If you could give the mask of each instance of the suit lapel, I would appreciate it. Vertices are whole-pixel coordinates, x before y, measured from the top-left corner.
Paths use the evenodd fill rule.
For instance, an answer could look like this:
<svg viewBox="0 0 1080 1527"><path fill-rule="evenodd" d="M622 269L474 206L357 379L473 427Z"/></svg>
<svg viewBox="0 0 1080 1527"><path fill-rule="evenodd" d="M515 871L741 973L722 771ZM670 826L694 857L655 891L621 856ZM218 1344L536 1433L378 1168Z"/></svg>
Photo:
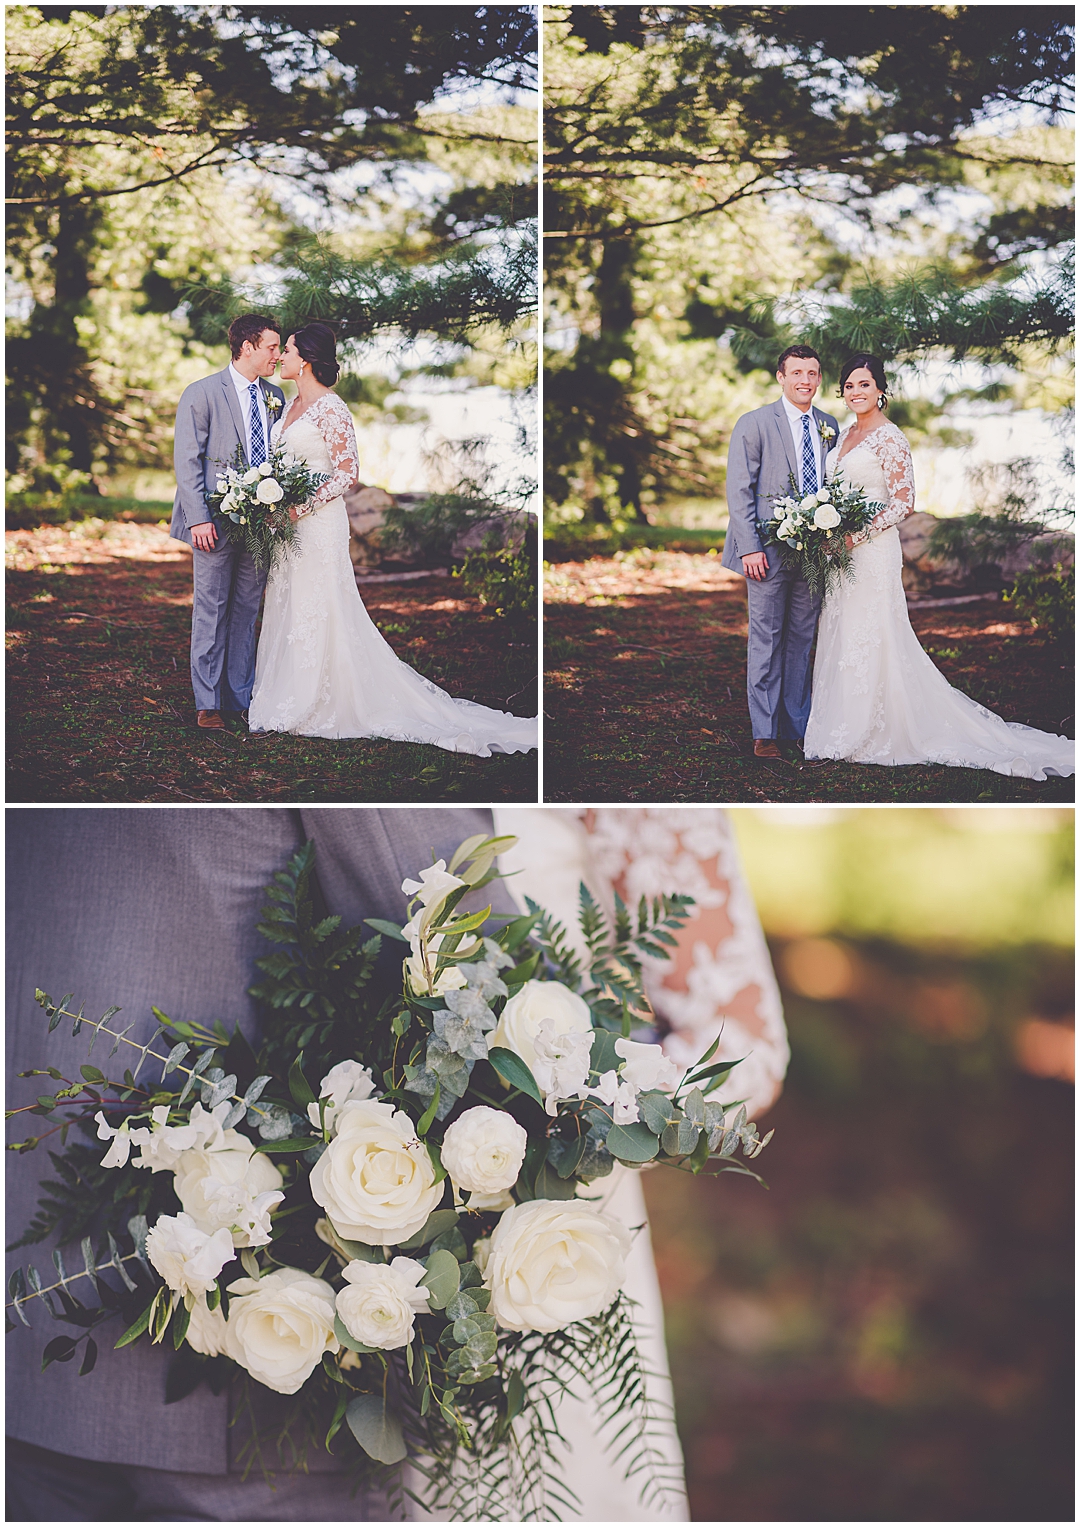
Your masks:
<svg viewBox="0 0 1080 1527"><path fill-rule="evenodd" d="M248 462L247 432L240 403L230 371L227 367L220 375L229 411L236 429L238 440L244 460Z"/></svg>
<svg viewBox="0 0 1080 1527"><path fill-rule="evenodd" d="M786 458L797 483L800 479L799 463L796 459L793 441L789 424L782 400L778 400L773 406L774 422L779 433Z"/></svg>

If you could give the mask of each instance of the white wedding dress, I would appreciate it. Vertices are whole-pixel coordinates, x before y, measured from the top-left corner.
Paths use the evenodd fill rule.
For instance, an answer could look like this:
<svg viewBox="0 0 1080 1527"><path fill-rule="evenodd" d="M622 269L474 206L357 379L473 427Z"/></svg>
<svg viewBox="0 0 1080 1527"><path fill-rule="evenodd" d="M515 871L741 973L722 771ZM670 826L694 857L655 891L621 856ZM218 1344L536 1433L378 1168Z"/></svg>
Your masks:
<svg viewBox="0 0 1080 1527"><path fill-rule="evenodd" d="M886 420L840 460L849 426L828 458L828 476L865 489L869 500L887 505L853 548L853 579L844 579L826 596L818 629L810 714L804 740L805 757L894 766L927 763L979 769L1035 780L1074 774L1074 744L1070 739L1005 721L949 684L922 648L910 624L902 581L902 549L896 525L914 510L915 493L910 451L901 430Z"/></svg>
<svg viewBox="0 0 1080 1527"><path fill-rule="evenodd" d="M525 752L537 746L537 721L455 699L399 659L371 619L359 595L349 552L350 525L342 495L357 478L358 460L352 418L344 401L328 392L284 429L280 420L271 433L272 444L285 440L292 453L317 471L331 474L314 496L315 510L298 519L295 547L271 569L268 579L248 725L254 731L277 731L324 738L377 738L434 745L449 751L487 757L496 752Z"/></svg>
<svg viewBox="0 0 1080 1527"><path fill-rule="evenodd" d="M683 1065L698 1059L722 1030L717 1059L748 1057L712 1096L723 1103L747 1098L749 1116L758 1117L778 1094L789 1056L780 998L769 955L728 820L719 808L603 809L594 811L527 807L495 807L496 832L517 834L518 845L499 859L509 889L523 910L526 895L543 905L566 928L571 944L584 954L577 921L579 886L583 880L610 910L615 889L632 908L640 897L681 892L694 896L697 904L672 963L647 960L646 986L657 1015L671 1027L664 1049ZM627 1477L609 1444L617 1427L602 1427L588 1400L567 1396L558 1402L557 1418L568 1445L559 1478L577 1495L581 1509L570 1520L601 1522L685 1521L689 1518L663 1331L663 1314L639 1172L617 1165L611 1175L595 1183L588 1193L635 1233L624 1289L635 1303L634 1322L649 1383L655 1464L648 1477Z"/></svg>

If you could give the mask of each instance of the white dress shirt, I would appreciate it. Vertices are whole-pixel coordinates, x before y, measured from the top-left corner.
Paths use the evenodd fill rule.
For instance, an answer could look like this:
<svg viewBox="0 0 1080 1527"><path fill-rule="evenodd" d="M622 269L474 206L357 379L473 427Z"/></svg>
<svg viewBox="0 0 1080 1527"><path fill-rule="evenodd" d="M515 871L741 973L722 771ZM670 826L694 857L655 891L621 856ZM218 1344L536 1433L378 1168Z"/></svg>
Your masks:
<svg viewBox="0 0 1080 1527"><path fill-rule="evenodd" d="M230 362L229 370L240 401L245 433L244 437L246 458L250 463L251 457L250 390L252 383L238 372ZM264 391L257 379L255 383L259 410L263 428L263 440L265 455L269 455L270 445L268 416Z"/></svg>
<svg viewBox="0 0 1080 1527"><path fill-rule="evenodd" d="M817 485L820 489L824 484L824 464L825 446L820 437L812 406L805 413L792 404L786 397L782 396L781 401L788 420L795 448L795 459L798 464L797 477L801 487L802 478L803 422L804 418L809 420L811 440L814 448L817 467Z"/></svg>

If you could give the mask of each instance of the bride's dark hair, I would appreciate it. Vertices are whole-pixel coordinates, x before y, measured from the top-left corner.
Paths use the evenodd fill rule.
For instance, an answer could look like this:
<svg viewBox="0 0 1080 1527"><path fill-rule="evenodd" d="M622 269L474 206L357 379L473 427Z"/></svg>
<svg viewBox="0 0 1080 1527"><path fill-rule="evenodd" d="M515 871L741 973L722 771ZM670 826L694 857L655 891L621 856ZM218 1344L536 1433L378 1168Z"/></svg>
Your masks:
<svg viewBox="0 0 1080 1527"><path fill-rule="evenodd" d="M881 395L878 400L878 407L883 411L888 407L888 387L882 362L875 356L863 353L851 356L842 366L839 379L838 398L843 398L845 383L853 371L864 367L869 370L876 386L880 389Z"/></svg>
<svg viewBox="0 0 1080 1527"><path fill-rule="evenodd" d="M301 359L310 364L316 380L328 388L335 384L340 373L340 367L336 359L336 337L333 329L323 322L312 322L293 332L292 338Z"/></svg>

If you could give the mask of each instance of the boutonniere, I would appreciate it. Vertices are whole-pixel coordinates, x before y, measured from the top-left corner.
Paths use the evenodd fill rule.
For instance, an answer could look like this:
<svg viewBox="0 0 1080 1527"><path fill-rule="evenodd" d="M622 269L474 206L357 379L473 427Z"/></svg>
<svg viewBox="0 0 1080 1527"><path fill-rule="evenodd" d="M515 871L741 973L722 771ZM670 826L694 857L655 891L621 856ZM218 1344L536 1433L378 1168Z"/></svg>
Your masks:
<svg viewBox="0 0 1080 1527"><path fill-rule="evenodd" d="M824 420L820 420L817 426L819 437L826 446L835 438L836 432L834 428Z"/></svg>
<svg viewBox="0 0 1080 1527"><path fill-rule="evenodd" d="M275 414L280 411L282 405L280 397L276 394L266 390L264 393L265 402L269 413Z"/></svg>

